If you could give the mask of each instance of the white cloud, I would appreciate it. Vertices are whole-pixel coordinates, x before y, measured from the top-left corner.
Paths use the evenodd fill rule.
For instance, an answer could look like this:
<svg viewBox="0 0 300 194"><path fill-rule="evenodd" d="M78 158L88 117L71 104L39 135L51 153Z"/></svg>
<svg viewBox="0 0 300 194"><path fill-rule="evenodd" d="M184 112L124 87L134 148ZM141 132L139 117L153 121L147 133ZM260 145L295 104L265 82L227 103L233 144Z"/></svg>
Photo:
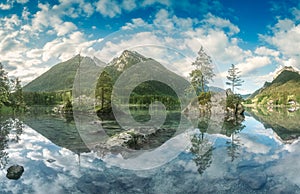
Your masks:
<svg viewBox="0 0 300 194"><path fill-rule="evenodd" d="M57 36L63 36L77 29L76 25L71 22L65 22L60 24L56 24L55 23L54 28L57 32Z"/></svg>
<svg viewBox="0 0 300 194"><path fill-rule="evenodd" d="M24 4L30 1L28 0L18 0L15 2L22 4Z"/></svg>
<svg viewBox="0 0 300 194"><path fill-rule="evenodd" d="M27 57L32 59L39 58L42 56L42 50L40 49L32 49L28 51L27 51L26 55Z"/></svg>
<svg viewBox="0 0 300 194"><path fill-rule="evenodd" d="M87 17L91 16L94 12L94 9L92 5L90 4L92 3L89 3L85 2L83 6L83 9L84 11L87 15Z"/></svg>
<svg viewBox="0 0 300 194"><path fill-rule="evenodd" d="M278 19L278 21L271 29L273 34L269 35L260 35L261 39L265 41L274 47L284 56L281 58L276 59L277 61L281 63L285 63L293 66L300 67L300 46L299 48L300 42L300 24L298 24L294 21L289 19ZM294 11L295 13L295 8Z"/></svg>
<svg viewBox="0 0 300 194"><path fill-rule="evenodd" d="M265 56L269 56L278 57L280 54L280 52L272 49L270 49L264 46L260 47L259 47L255 49L254 53L258 55Z"/></svg>
<svg viewBox="0 0 300 194"><path fill-rule="evenodd" d="M271 61L269 57L265 56L255 56L248 58L244 61L246 62L242 62L238 64L237 65L237 69L238 67L241 72L241 75L248 75L252 73L256 70L265 66L271 64Z"/></svg>
<svg viewBox="0 0 300 194"><path fill-rule="evenodd" d="M23 10L22 14L22 18L26 21L28 21L30 14L30 12L29 12L27 7L24 7Z"/></svg>
<svg viewBox="0 0 300 194"><path fill-rule="evenodd" d="M121 39L116 42L115 40L108 40L105 44L101 50L96 53L96 57L106 62L108 62L114 57L124 50L136 47L146 47L150 45L161 45L161 40L151 32L140 32L133 35L135 36L130 36L125 39ZM122 33L121 36L122 38Z"/></svg>
<svg viewBox="0 0 300 194"><path fill-rule="evenodd" d="M52 7L48 4L43 4L39 3L38 6L41 9L33 15L32 24L32 30L37 33L48 31L54 29L58 36L63 36L73 32L78 27L74 23L65 19L65 17L78 18L76 17L82 16L89 17L94 13L94 9L91 3L86 2L83 0L76 0L72 1L68 0L64 0L59 4ZM77 6L74 5L79 5Z"/></svg>
<svg viewBox="0 0 300 194"><path fill-rule="evenodd" d="M56 58L62 61L69 59L80 52L85 53L85 50L89 48L96 41L89 41L85 39L84 34L78 31L69 35L68 37L64 38L59 38L55 39L52 41L45 44L43 48L43 53L42 57L43 61L47 61L52 58Z"/></svg>
<svg viewBox="0 0 300 194"><path fill-rule="evenodd" d="M292 8L292 13L294 16L296 20L300 20L300 9L294 8Z"/></svg>
<svg viewBox="0 0 300 194"><path fill-rule="evenodd" d="M12 4L7 4L9 3L5 4L1 3L0 5L0 9L4 10L8 10L12 8Z"/></svg>
<svg viewBox="0 0 300 194"><path fill-rule="evenodd" d="M121 8L117 2L113 0L99 0L96 4L96 10L102 14L104 16L112 18L120 14L121 14L122 11Z"/></svg>
<svg viewBox="0 0 300 194"><path fill-rule="evenodd" d="M7 30L14 30L16 26L20 25L21 21L17 15L15 14L14 14L10 17L5 17L1 19L1 23L3 23L3 27Z"/></svg>
<svg viewBox="0 0 300 194"><path fill-rule="evenodd" d="M171 2L168 0L145 0L142 2L142 6L147 7L145 6L150 6L157 3L160 4L168 6L170 6Z"/></svg>
<svg viewBox="0 0 300 194"><path fill-rule="evenodd" d="M221 18L211 14L212 13L208 13L203 21L207 26L211 27L215 27L221 29L228 29L229 31L229 35L231 35L239 33L240 29L235 25L230 22L229 20Z"/></svg>
<svg viewBox="0 0 300 194"><path fill-rule="evenodd" d="M143 20L144 19L138 18L134 18L136 19L132 19L131 22L127 23L123 26L121 28L122 30L126 30L135 28L139 27L148 26L150 25Z"/></svg>
<svg viewBox="0 0 300 194"><path fill-rule="evenodd" d="M167 10L163 9L159 10L155 16L155 18L153 22L154 25L163 27L165 30L170 31L174 30L174 24L173 20L169 17L169 14Z"/></svg>
<svg viewBox="0 0 300 194"><path fill-rule="evenodd" d="M134 10L137 6L136 2L134 1L136 0L123 0L122 5L123 9L127 11L130 11Z"/></svg>

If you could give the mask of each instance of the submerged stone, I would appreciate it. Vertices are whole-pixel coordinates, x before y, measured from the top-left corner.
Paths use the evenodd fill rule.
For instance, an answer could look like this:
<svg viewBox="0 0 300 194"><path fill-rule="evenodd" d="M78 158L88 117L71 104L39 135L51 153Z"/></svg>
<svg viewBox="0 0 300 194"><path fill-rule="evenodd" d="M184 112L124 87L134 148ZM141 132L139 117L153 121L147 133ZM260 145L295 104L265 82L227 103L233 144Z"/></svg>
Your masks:
<svg viewBox="0 0 300 194"><path fill-rule="evenodd" d="M19 179L22 175L24 171L24 170L23 166L18 165L14 165L12 166L7 169L7 173L6 177L9 179L13 179L15 180Z"/></svg>
<svg viewBox="0 0 300 194"><path fill-rule="evenodd" d="M242 172L241 172L239 177L241 181L251 188L251 189L258 190L260 189L266 184L267 180L267 175L259 169L248 169L250 170L245 170Z"/></svg>
<svg viewBox="0 0 300 194"><path fill-rule="evenodd" d="M52 159L48 159L47 162L52 163L56 161L57 160Z"/></svg>

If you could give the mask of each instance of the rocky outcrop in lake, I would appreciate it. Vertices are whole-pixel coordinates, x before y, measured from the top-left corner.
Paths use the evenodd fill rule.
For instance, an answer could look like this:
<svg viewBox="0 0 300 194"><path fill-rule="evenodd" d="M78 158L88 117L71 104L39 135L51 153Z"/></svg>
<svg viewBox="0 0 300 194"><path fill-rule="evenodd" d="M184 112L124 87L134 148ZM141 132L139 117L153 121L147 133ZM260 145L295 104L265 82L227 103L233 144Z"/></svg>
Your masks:
<svg viewBox="0 0 300 194"><path fill-rule="evenodd" d="M24 171L24 170L23 166L18 165L14 165L12 166L7 169L7 173L6 177L9 179L17 180L18 179L21 177Z"/></svg>

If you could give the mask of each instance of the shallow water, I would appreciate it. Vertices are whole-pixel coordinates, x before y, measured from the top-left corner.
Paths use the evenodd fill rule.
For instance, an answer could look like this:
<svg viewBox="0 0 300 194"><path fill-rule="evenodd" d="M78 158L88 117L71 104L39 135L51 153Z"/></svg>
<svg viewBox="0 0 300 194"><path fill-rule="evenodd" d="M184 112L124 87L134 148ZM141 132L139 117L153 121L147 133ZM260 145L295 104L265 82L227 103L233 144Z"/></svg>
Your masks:
<svg viewBox="0 0 300 194"><path fill-rule="evenodd" d="M300 167L297 163L300 159L300 143L298 139L299 128L295 128L295 123L283 123L279 118L283 117L285 121L299 122L299 112L276 113L276 121L271 115L261 114L262 111L249 110L243 122L223 121L219 123L212 123L208 120L201 121L198 129L191 129L178 133L159 133L160 137L151 139L145 148L153 150L165 146L178 139L185 146L183 150L167 161L162 163L154 168L147 168L140 170L125 169L120 165L114 166L110 159L100 157L98 153L91 151L87 145L81 140L80 135L77 131L74 121L61 117L46 115L42 115L34 117L12 118L1 118L1 134L0 156L1 160L0 181L1 193L136 193L267 193L300 193L300 178L298 174ZM10 180L6 178L6 169L13 164L19 164L24 166L25 171L19 180ZM109 131L111 136L122 131L114 121L104 120L101 125ZM166 122L165 128L176 125L176 122ZM209 130L209 126L219 127L219 130ZM155 159L160 160L162 156L157 154Z"/></svg>

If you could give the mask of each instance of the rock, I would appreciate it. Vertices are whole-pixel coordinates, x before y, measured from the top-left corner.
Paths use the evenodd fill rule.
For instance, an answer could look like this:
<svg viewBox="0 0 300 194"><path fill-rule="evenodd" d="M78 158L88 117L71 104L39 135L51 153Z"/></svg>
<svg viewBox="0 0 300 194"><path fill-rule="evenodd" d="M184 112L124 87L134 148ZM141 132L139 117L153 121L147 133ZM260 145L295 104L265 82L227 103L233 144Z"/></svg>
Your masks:
<svg viewBox="0 0 300 194"><path fill-rule="evenodd" d="M47 162L52 163L56 161L57 160L52 159L48 159Z"/></svg>
<svg viewBox="0 0 300 194"><path fill-rule="evenodd" d="M238 104L237 107L236 114L239 115L243 115L245 110L243 106L240 104Z"/></svg>
<svg viewBox="0 0 300 194"><path fill-rule="evenodd" d="M260 169L253 168L251 169L245 170L241 172L239 177L241 181L252 189L256 190L260 189L266 184L267 180L267 175Z"/></svg>
<svg viewBox="0 0 300 194"><path fill-rule="evenodd" d="M238 170L239 169L245 168L244 169L256 168L262 165L254 161L250 160L244 160L240 162L239 162L237 166Z"/></svg>
<svg viewBox="0 0 300 194"><path fill-rule="evenodd" d="M292 185L288 184L288 185L283 184L279 184L277 185L276 185L273 187L269 189L269 193L283 194L290 193L299 193L300 190L298 186L296 185Z"/></svg>
<svg viewBox="0 0 300 194"><path fill-rule="evenodd" d="M235 95L234 94L231 89L226 89L225 93L226 91L226 95L227 97L231 95Z"/></svg>
<svg viewBox="0 0 300 194"><path fill-rule="evenodd" d="M9 179L13 179L15 180L19 179L22 175L24 171L24 170L23 166L18 165L14 165L12 166L7 169L7 173L6 177Z"/></svg>

